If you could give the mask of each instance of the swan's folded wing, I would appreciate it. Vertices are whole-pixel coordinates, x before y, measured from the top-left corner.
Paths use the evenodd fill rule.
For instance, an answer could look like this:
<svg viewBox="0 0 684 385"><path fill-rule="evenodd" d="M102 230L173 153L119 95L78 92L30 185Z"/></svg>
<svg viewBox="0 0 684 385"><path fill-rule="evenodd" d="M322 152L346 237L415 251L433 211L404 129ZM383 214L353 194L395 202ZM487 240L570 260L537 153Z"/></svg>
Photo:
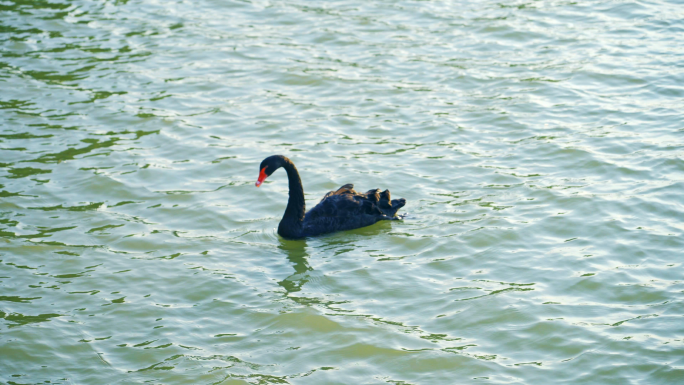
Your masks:
<svg viewBox="0 0 684 385"><path fill-rule="evenodd" d="M306 213L303 225L303 230L305 234L310 236L337 231L353 229L368 226L380 220L389 218L384 215L375 204L367 199L363 195L342 194L338 195L333 195L322 201L308 212Z"/></svg>
<svg viewBox="0 0 684 385"><path fill-rule="evenodd" d="M372 202L367 199L363 195L343 194L332 195L323 200L318 204L306 213L305 221L323 217L351 217L361 215L382 215L378 207Z"/></svg>

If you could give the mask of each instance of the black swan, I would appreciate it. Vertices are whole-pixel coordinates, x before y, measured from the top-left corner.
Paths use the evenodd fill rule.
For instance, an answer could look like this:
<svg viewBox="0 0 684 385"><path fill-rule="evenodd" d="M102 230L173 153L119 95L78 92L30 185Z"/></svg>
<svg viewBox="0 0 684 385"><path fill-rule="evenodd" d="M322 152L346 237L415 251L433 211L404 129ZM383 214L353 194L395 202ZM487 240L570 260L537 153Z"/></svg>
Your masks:
<svg viewBox="0 0 684 385"><path fill-rule="evenodd" d="M401 220L404 216L395 216L398 210L406 204L405 199L391 200L389 191L371 190L365 193L359 193L353 190L353 184L347 184L334 191L329 191L314 208L305 213L305 201L302 183L298 172L293 162L285 156L279 155L272 155L261 161L260 173L255 186L259 187L265 179L282 166L286 170L289 183L289 197L286 209L278 228L278 234L286 238L300 238L338 231L354 229L368 226L382 220Z"/></svg>

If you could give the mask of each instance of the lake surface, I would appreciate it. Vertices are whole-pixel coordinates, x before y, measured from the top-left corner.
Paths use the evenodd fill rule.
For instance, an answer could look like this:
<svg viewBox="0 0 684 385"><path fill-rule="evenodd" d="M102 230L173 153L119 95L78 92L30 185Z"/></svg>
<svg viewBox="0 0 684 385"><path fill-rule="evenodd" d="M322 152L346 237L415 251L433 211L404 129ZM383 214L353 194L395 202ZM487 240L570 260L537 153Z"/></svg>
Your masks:
<svg viewBox="0 0 684 385"><path fill-rule="evenodd" d="M306 1L4 0L0 2L0 378L2 384L671 384L684 382L684 72L684 8L676 1ZM287 178L281 169L255 189L260 160L272 154L285 154L299 167L309 208L327 192L349 182L362 191L379 187L407 200L407 219L298 241L281 239L275 232L288 198Z"/></svg>

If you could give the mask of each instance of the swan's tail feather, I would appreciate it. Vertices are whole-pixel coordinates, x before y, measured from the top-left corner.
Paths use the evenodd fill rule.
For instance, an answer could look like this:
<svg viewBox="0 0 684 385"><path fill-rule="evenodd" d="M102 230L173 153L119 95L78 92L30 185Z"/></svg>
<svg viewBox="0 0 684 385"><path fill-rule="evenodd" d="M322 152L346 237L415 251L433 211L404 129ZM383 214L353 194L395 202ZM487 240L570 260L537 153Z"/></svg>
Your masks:
<svg viewBox="0 0 684 385"><path fill-rule="evenodd" d="M393 200L391 198L390 190L386 190L380 193L378 205L379 209L386 215L391 217L395 216L398 210L406 204L406 200L402 198Z"/></svg>

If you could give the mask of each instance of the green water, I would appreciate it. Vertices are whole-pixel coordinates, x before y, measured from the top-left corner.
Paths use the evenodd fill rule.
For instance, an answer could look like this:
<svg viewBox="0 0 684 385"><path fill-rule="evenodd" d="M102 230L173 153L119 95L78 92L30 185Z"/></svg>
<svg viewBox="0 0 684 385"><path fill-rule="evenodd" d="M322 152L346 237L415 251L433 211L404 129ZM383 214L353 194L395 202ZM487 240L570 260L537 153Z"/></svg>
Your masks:
<svg viewBox="0 0 684 385"><path fill-rule="evenodd" d="M684 8L675 1L308 1L2 0L0 8L0 384L684 384L684 194ZM351 182L361 191L379 187L407 200L406 219L299 241L282 240L275 231L287 201L287 179L281 170L255 189L260 160L273 153L289 156L300 170L309 208L327 191Z"/></svg>

